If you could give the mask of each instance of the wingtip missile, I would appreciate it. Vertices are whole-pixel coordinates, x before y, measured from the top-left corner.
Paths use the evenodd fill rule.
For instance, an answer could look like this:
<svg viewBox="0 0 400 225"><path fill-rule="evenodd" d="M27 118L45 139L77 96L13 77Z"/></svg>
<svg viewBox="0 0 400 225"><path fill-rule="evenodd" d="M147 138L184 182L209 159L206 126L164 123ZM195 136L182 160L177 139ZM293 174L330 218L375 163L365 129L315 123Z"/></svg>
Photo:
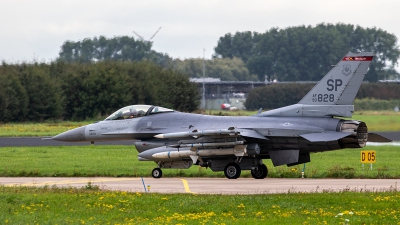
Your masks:
<svg viewBox="0 0 400 225"><path fill-rule="evenodd" d="M157 135L153 136L156 138L164 138L164 134L159 134Z"/></svg>

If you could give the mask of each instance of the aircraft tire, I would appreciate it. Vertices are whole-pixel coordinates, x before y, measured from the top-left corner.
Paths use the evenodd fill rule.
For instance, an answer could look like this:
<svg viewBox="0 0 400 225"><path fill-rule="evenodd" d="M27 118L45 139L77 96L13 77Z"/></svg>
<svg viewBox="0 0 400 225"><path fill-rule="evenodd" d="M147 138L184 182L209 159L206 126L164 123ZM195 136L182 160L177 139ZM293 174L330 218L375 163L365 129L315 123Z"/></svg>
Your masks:
<svg viewBox="0 0 400 225"><path fill-rule="evenodd" d="M226 178L231 179L237 179L240 175L241 174L241 170L240 166L236 163L228 163L225 168L224 171L224 175L225 173Z"/></svg>
<svg viewBox="0 0 400 225"><path fill-rule="evenodd" d="M263 165L258 166L257 170L251 170L251 175L254 177L252 178L259 179L264 179L268 174L268 170L265 164L261 164Z"/></svg>
<svg viewBox="0 0 400 225"><path fill-rule="evenodd" d="M162 170L159 168L155 168L152 170L152 174L153 178L157 178L157 179L162 177Z"/></svg>

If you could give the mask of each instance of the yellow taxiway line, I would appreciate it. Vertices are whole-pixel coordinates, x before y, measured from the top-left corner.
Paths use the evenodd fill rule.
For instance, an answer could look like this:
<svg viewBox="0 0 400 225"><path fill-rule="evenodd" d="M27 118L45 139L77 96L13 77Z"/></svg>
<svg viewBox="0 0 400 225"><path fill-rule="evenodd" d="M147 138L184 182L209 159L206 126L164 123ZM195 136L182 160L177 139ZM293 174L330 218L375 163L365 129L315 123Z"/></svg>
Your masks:
<svg viewBox="0 0 400 225"><path fill-rule="evenodd" d="M189 186L188 182L186 181L188 180L182 179L181 180L184 186L185 192L195 194L195 192L191 192Z"/></svg>

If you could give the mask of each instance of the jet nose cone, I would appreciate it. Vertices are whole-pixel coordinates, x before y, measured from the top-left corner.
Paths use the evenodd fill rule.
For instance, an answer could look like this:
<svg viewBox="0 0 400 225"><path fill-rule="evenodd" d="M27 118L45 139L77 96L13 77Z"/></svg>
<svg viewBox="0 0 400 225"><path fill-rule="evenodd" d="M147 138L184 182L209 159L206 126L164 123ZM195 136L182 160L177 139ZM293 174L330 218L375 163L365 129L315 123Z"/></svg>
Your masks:
<svg viewBox="0 0 400 225"><path fill-rule="evenodd" d="M53 137L51 138L54 140L68 142L77 142L86 141L85 134L85 130L86 126L81 126L83 127L76 128L72 130L67 131Z"/></svg>

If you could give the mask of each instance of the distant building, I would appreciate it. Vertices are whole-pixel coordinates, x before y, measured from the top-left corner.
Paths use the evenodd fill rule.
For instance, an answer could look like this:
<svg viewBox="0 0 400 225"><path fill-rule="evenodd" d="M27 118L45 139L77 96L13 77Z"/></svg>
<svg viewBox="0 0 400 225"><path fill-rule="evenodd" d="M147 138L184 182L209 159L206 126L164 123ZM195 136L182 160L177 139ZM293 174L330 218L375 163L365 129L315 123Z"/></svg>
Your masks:
<svg viewBox="0 0 400 225"><path fill-rule="evenodd" d="M394 80L379 80L380 83L396 83L400 84L400 80L398 79Z"/></svg>
<svg viewBox="0 0 400 225"><path fill-rule="evenodd" d="M245 100L249 92L256 87L266 86L267 84L263 82L241 81L222 81L218 78L208 78L204 78L205 92L205 99L206 101L205 105L205 109L221 109L221 105L225 103L229 104L233 107L235 107L238 109L243 109ZM203 78L191 78L190 81L196 83L199 89L199 94L202 95L203 91Z"/></svg>

